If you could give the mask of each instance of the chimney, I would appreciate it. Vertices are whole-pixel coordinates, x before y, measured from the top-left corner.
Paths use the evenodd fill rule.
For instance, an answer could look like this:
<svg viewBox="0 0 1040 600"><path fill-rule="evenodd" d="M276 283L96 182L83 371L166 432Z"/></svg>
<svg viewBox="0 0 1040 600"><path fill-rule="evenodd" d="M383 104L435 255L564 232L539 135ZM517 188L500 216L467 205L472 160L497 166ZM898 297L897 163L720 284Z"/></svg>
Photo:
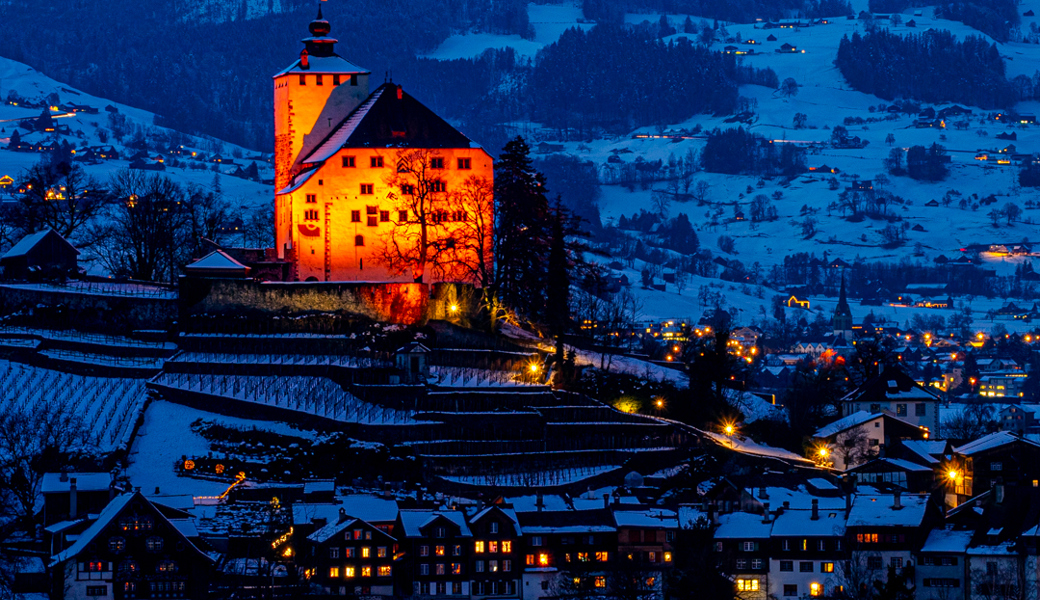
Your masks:
<svg viewBox="0 0 1040 600"><path fill-rule="evenodd" d="M853 495L851 490L846 489L845 494L845 514L847 519L851 512Z"/></svg>
<svg viewBox="0 0 1040 600"><path fill-rule="evenodd" d="M768 502L763 503L764 509L762 524L766 524L770 523L771 519L770 512L769 510L770 506Z"/></svg>
<svg viewBox="0 0 1040 600"><path fill-rule="evenodd" d="M766 500L770 497L768 495L767 488L764 486L760 486L759 491L759 499L762 500Z"/></svg>
<svg viewBox="0 0 1040 600"><path fill-rule="evenodd" d="M610 496L608 493L604 493L603 496L603 500L604 508L609 508L610 504Z"/></svg>
<svg viewBox="0 0 1040 600"><path fill-rule="evenodd" d="M811 520L819 520L819 512L818 499L813 498L811 502L812 512L811 516Z"/></svg>
<svg viewBox="0 0 1040 600"><path fill-rule="evenodd" d="M74 519L78 514L78 501L77 480L76 476L69 479L69 515L70 519Z"/></svg>
<svg viewBox="0 0 1040 600"><path fill-rule="evenodd" d="M301 51L300 58L300 67L305 70L309 69L309 55L306 49Z"/></svg>
<svg viewBox="0 0 1040 600"><path fill-rule="evenodd" d="M340 508L339 509L339 518L338 523L342 523L343 522L347 519L347 515L345 510L346 509L342 507Z"/></svg>
<svg viewBox="0 0 1040 600"><path fill-rule="evenodd" d="M63 470L60 474L60 482L64 483L68 481L69 477L68 478L68 473L64 471Z"/></svg>
<svg viewBox="0 0 1040 600"><path fill-rule="evenodd" d="M536 506L538 511L541 511L544 507L544 500L542 492L538 492L536 496Z"/></svg>
<svg viewBox="0 0 1040 600"><path fill-rule="evenodd" d="M710 524L715 525L716 523L716 506L714 501L710 501L707 506L707 517Z"/></svg>
<svg viewBox="0 0 1040 600"><path fill-rule="evenodd" d="M155 488L154 495L156 495L156 496L160 495L160 486L156 486Z"/></svg>
<svg viewBox="0 0 1040 600"><path fill-rule="evenodd" d="M790 509L790 502L786 500L784 502L783 500L782 506L783 510L787 511L786 510Z"/></svg>
<svg viewBox="0 0 1040 600"><path fill-rule="evenodd" d="M901 497L902 491L898 489L894 491L893 508L895 510L899 510L903 508L901 504Z"/></svg>

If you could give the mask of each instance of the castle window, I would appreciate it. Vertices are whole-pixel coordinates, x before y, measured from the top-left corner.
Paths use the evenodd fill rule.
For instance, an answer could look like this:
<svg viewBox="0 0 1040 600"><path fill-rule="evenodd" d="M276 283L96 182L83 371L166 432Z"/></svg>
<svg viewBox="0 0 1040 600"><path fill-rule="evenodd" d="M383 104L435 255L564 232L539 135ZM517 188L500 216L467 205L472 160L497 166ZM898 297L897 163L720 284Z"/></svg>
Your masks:
<svg viewBox="0 0 1040 600"><path fill-rule="evenodd" d="M364 236L362 235L356 235L355 238L355 246L358 247L362 247L365 245L364 242Z"/></svg>
<svg viewBox="0 0 1040 600"><path fill-rule="evenodd" d="M356 166L355 161L355 156L342 156L342 168L353 168Z"/></svg>
<svg viewBox="0 0 1040 600"><path fill-rule="evenodd" d="M306 85L306 76L302 74L299 77L299 85L304 86Z"/></svg>
<svg viewBox="0 0 1040 600"><path fill-rule="evenodd" d="M371 184L360 184L360 194L365 195L370 195L374 193L373 189L375 185Z"/></svg>
<svg viewBox="0 0 1040 600"><path fill-rule="evenodd" d="M318 212L316 209L305 210L304 219L308 221L316 221L319 219Z"/></svg>
<svg viewBox="0 0 1040 600"><path fill-rule="evenodd" d="M379 221L382 222L389 222L390 220L390 211L386 210L379 212Z"/></svg>
<svg viewBox="0 0 1040 600"><path fill-rule="evenodd" d="M401 222L407 222L408 220L408 211L406 210L401 210L400 212L399 210L399 215L398 220Z"/></svg>
<svg viewBox="0 0 1040 600"><path fill-rule="evenodd" d="M431 191L437 193L446 191L446 183L442 180L435 180L430 183L430 187Z"/></svg>
<svg viewBox="0 0 1040 600"><path fill-rule="evenodd" d="M334 74L333 77L333 85L336 86L340 85L341 81L340 76L339 74Z"/></svg>
<svg viewBox="0 0 1040 600"><path fill-rule="evenodd" d="M350 79L350 85L353 86L357 86L358 84L358 79L357 74L351 74Z"/></svg>
<svg viewBox="0 0 1040 600"><path fill-rule="evenodd" d="M323 85L323 77L321 74L317 74L319 75L316 75L316 85L320 86Z"/></svg>
<svg viewBox="0 0 1040 600"><path fill-rule="evenodd" d="M376 226L378 219L378 210L376 206L366 206L367 224L369 226Z"/></svg>
<svg viewBox="0 0 1040 600"><path fill-rule="evenodd" d="M411 184L403 184L401 187L401 193L404 195L415 195L415 186Z"/></svg>
<svg viewBox="0 0 1040 600"><path fill-rule="evenodd" d="M357 223L361 222L361 211L359 210L352 210L351 213L351 222Z"/></svg>
<svg viewBox="0 0 1040 600"><path fill-rule="evenodd" d="M430 168L435 169L445 169L445 161L443 157L435 157L431 159L430 164Z"/></svg>
<svg viewBox="0 0 1040 600"><path fill-rule="evenodd" d="M383 161L383 157L379 156L370 157L370 168L381 168L384 166Z"/></svg>
<svg viewBox="0 0 1040 600"><path fill-rule="evenodd" d="M316 194L306 194L306 202L309 203L316 203Z"/></svg>
<svg viewBox="0 0 1040 600"><path fill-rule="evenodd" d="M471 158L458 158L458 170L471 170Z"/></svg>

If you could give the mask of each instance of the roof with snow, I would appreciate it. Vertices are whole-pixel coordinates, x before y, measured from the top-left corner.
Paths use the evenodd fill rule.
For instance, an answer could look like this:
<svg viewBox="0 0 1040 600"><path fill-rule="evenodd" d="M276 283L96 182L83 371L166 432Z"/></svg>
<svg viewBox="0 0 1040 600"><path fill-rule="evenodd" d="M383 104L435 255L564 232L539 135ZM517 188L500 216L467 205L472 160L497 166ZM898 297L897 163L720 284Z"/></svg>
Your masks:
<svg viewBox="0 0 1040 600"><path fill-rule="evenodd" d="M365 494L354 494L336 497L337 503L312 503L302 502L293 504L293 516L294 524L298 526L311 523L315 519L323 519L328 523L339 519L339 509L343 508L350 514L358 517L369 523L392 523L397 519L398 507L396 500Z"/></svg>
<svg viewBox="0 0 1040 600"><path fill-rule="evenodd" d="M863 471L869 470L869 467L880 465L890 465L901 470L915 472L930 472L933 470L931 467L918 464L907 460L886 457L876 459L849 469L850 472Z"/></svg>
<svg viewBox="0 0 1040 600"><path fill-rule="evenodd" d="M842 398L842 402L878 402L883 400L902 399L922 401L938 401L938 396L919 384L900 367L890 367L869 379L860 386Z"/></svg>
<svg viewBox="0 0 1040 600"><path fill-rule="evenodd" d="M239 262L222 250L216 250L203 257L187 265L185 268L195 271L242 271L243 273L249 270L249 267Z"/></svg>
<svg viewBox="0 0 1040 600"><path fill-rule="evenodd" d="M522 534L515 510L512 508L506 508L496 505L490 505L477 513L469 519L469 523L472 524L482 519L492 512L497 511L501 513L512 521L515 533L518 537Z"/></svg>
<svg viewBox="0 0 1040 600"><path fill-rule="evenodd" d="M922 524L926 514L929 500L927 495L902 494L900 498L900 508L895 508L895 496L890 494L882 494L878 495L862 494L855 497L847 522L847 526L915 527Z"/></svg>
<svg viewBox="0 0 1040 600"><path fill-rule="evenodd" d="M480 147L394 83L385 83L375 90L366 100L347 116L319 146L302 162L306 164L323 163L343 148L477 148Z"/></svg>
<svg viewBox="0 0 1040 600"><path fill-rule="evenodd" d="M51 234L52 234L62 241L78 255L80 252L59 234L51 229L45 229L25 236L4 254L1 258L3 259L23 256L32 250L38 244Z"/></svg>
<svg viewBox="0 0 1040 600"><path fill-rule="evenodd" d="M963 456L969 456L976 453L992 450L998 448L1015 443L1021 443L1040 448L1040 444L1031 441L1020 437L1008 431L1001 431L987 435L958 447L954 448L954 452Z"/></svg>
<svg viewBox="0 0 1040 600"><path fill-rule="evenodd" d="M457 526L461 536L468 537L472 535L468 525L465 513L461 511L418 509L400 510L399 516L405 537L422 537L422 529L440 520L445 519Z"/></svg>
<svg viewBox="0 0 1040 600"><path fill-rule="evenodd" d="M808 493L804 486L799 486L796 490L780 487L750 488L744 490L760 503L768 502L773 509L784 506L785 501L787 509L810 509L814 498L818 501L818 506L822 509L845 509L845 500L841 497L818 497ZM764 490L765 495L761 494Z"/></svg>
<svg viewBox="0 0 1040 600"><path fill-rule="evenodd" d="M364 526L375 531L375 535L384 537L389 540L396 541L396 539L388 534L365 521L361 519L349 516L344 516L342 520L338 519L319 529L310 534L307 539L315 543L320 544L325 542L342 532L348 529L360 526Z"/></svg>
<svg viewBox="0 0 1040 600"><path fill-rule="evenodd" d="M845 519L844 508L840 509L818 510L818 518L813 520L811 510L788 510L777 516L773 524L771 532L771 537L807 536L812 537L843 536L845 532Z"/></svg>
<svg viewBox="0 0 1040 600"><path fill-rule="evenodd" d="M937 464L941 461L936 456L941 456L946 452L947 441L943 440L904 440L902 443L903 447L908 450L928 464Z"/></svg>
<svg viewBox="0 0 1040 600"><path fill-rule="evenodd" d="M665 509L651 508L640 511L616 511L613 513L615 524L619 527L662 528L678 528L678 523L677 512Z"/></svg>
<svg viewBox="0 0 1040 600"><path fill-rule="evenodd" d="M920 552L962 553L965 552L970 544L974 532L970 530L954 530L951 528L936 528L930 532Z"/></svg>
<svg viewBox="0 0 1040 600"><path fill-rule="evenodd" d="M718 516L719 525L714 534L714 539L769 539L773 523L763 523L763 515L743 512L737 512Z"/></svg>
<svg viewBox="0 0 1040 600"><path fill-rule="evenodd" d="M112 481L112 476L109 472L97 473L92 472L78 473L73 472L65 474L55 473L48 473L44 474L41 486L41 494L70 492L72 481L75 480L77 490L82 492L93 491L109 491Z"/></svg>
<svg viewBox="0 0 1040 600"><path fill-rule="evenodd" d="M859 411L848 416L844 417L825 426L818 430L813 437L822 438L827 438L841 432L866 423L878 418L882 418L884 414L878 413L873 413L866 411Z"/></svg>
<svg viewBox="0 0 1040 600"><path fill-rule="evenodd" d="M301 66L301 61L298 59L285 69L273 76L275 78L289 74L369 74L369 71L337 55L333 54L334 55L325 57L312 55L308 57L308 68L304 70Z"/></svg>

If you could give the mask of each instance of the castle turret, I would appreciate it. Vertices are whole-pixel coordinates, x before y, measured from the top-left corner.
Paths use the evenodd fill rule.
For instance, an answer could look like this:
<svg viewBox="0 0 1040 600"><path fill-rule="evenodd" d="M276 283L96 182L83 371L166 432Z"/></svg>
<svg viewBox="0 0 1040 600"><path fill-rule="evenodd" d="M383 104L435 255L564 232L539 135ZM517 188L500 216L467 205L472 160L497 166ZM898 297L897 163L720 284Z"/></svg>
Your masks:
<svg viewBox="0 0 1040 600"><path fill-rule="evenodd" d="M277 192L289 185L293 177L301 170L299 160L328 137L334 127L340 123L369 96L369 72L334 53L337 39L330 37L331 25L324 17L319 5L318 17L309 24L309 36L302 40L305 47L296 61L274 76L275 140L275 188ZM286 239L281 225L288 221L290 208L276 198L276 227L279 256L284 257Z"/></svg>

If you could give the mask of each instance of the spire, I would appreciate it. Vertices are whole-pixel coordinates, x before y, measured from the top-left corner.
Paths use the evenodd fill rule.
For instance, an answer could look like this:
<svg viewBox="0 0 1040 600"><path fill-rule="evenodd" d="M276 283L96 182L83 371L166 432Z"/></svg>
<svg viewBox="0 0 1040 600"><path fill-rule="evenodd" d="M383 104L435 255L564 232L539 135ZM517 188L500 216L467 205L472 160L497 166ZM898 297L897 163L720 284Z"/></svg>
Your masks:
<svg viewBox="0 0 1040 600"><path fill-rule="evenodd" d="M852 331L852 314L847 300L844 275L844 269L842 275L838 302L834 312L832 323L834 332L836 336L844 336L847 342L851 341Z"/></svg>
<svg viewBox="0 0 1040 600"><path fill-rule="evenodd" d="M842 274L838 304L836 308L836 313L845 314L851 314L851 311L847 301L845 284L844 271Z"/></svg>
<svg viewBox="0 0 1040 600"><path fill-rule="evenodd" d="M303 39L307 51L310 56L323 57L334 56L334 44L338 41L328 36L331 30L330 23L324 18L320 2L319 4L317 18L309 24L309 29L310 37Z"/></svg>

